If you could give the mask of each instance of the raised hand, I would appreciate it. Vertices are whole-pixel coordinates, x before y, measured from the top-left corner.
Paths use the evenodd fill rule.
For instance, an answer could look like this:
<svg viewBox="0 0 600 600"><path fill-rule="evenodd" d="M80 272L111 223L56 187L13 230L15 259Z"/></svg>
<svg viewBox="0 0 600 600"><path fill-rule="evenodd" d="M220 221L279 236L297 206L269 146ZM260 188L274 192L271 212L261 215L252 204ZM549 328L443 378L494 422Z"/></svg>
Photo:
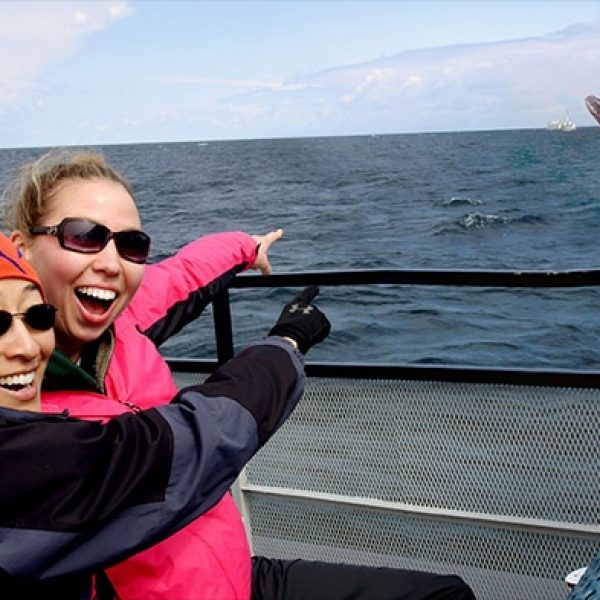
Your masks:
<svg viewBox="0 0 600 600"><path fill-rule="evenodd" d="M252 267L254 269L260 270L262 275L267 275L271 274L272 270L268 257L268 252L272 244L279 240L283 235L284 233L282 229L278 229L263 235L252 235L253 239L258 243L259 247L256 259Z"/></svg>
<svg viewBox="0 0 600 600"><path fill-rule="evenodd" d="M284 307L274 327L270 330L269 335L274 335L289 338L296 342L299 350L304 354L314 345L324 340L330 332L331 324L325 315L315 306L311 302L319 294L319 288L313 285L305 288Z"/></svg>

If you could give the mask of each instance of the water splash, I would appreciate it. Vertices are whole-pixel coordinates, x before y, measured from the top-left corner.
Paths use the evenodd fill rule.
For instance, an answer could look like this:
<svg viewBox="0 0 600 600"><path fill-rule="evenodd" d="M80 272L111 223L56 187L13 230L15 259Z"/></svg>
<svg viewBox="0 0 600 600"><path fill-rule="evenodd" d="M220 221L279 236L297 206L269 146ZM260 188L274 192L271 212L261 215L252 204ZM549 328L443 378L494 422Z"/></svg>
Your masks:
<svg viewBox="0 0 600 600"><path fill-rule="evenodd" d="M472 198L464 196L454 196L450 198L442 200L440 204L442 206L461 206L465 205L478 206L482 204L481 200L477 198Z"/></svg>

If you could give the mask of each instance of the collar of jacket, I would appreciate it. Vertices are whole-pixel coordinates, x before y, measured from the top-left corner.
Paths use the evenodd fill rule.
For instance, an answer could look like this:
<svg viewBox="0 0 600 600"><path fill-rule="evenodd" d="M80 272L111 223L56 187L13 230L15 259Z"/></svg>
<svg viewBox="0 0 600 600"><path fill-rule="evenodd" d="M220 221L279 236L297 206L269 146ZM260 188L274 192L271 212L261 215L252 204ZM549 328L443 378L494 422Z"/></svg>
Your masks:
<svg viewBox="0 0 600 600"><path fill-rule="evenodd" d="M100 393L105 393L104 381L114 346L114 333L110 327L98 341L86 346L82 355L82 365L90 364L88 369L72 362L61 350L55 349L49 361L42 385L44 390L73 390L92 391Z"/></svg>

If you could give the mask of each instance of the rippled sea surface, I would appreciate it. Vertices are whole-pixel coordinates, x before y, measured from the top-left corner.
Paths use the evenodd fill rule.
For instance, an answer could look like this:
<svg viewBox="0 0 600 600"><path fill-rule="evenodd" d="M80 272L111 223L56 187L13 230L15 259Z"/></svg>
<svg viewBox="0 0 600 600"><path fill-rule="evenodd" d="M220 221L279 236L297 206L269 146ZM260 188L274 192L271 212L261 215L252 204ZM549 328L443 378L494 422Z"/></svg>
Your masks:
<svg viewBox="0 0 600 600"><path fill-rule="evenodd" d="M600 127L567 132L539 130L129 145L96 147L127 176L135 190L145 227L153 240L153 261L158 260L201 234L225 230L242 230L257 234L282 226L286 236L270 251L274 271L387 268L539 270L563 270L599 268L600 206ZM308 356L314 360L435 363L589 369L600 369L600 289L510 290L467 288L364 286L362 288L323 288L318 302L334 323L331 338ZM233 291L235 340L238 347L267 332L291 290L262 290ZM206 357L213 353L210 311L163 347L164 355ZM41 154L45 149L0 150L0 185L5 185L17 165Z"/></svg>

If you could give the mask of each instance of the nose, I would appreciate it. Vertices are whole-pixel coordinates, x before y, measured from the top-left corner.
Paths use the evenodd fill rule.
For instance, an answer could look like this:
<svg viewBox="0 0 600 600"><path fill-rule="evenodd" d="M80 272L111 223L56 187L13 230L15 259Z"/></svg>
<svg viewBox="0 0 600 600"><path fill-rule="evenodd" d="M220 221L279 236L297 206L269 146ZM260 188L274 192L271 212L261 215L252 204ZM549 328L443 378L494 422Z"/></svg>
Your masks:
<svg viewBox="0 0 600 600"><path fill-rule="evenodd" d="M92 263L94 270L98 271L102 271L110 275L118 275L122 269L122 259L117 250L114 240L112 238L101 251L94 255L94 259Z"/></svg>
<svg viewBox="0 0 600 600"><path fill-rule="evenodd" d="M40 346L21 317L14 315L10 328L2 337L2 341L5 342L4 347L4 354L10 358L24 358L30 360L36 357L40 352Z"/></svg>

